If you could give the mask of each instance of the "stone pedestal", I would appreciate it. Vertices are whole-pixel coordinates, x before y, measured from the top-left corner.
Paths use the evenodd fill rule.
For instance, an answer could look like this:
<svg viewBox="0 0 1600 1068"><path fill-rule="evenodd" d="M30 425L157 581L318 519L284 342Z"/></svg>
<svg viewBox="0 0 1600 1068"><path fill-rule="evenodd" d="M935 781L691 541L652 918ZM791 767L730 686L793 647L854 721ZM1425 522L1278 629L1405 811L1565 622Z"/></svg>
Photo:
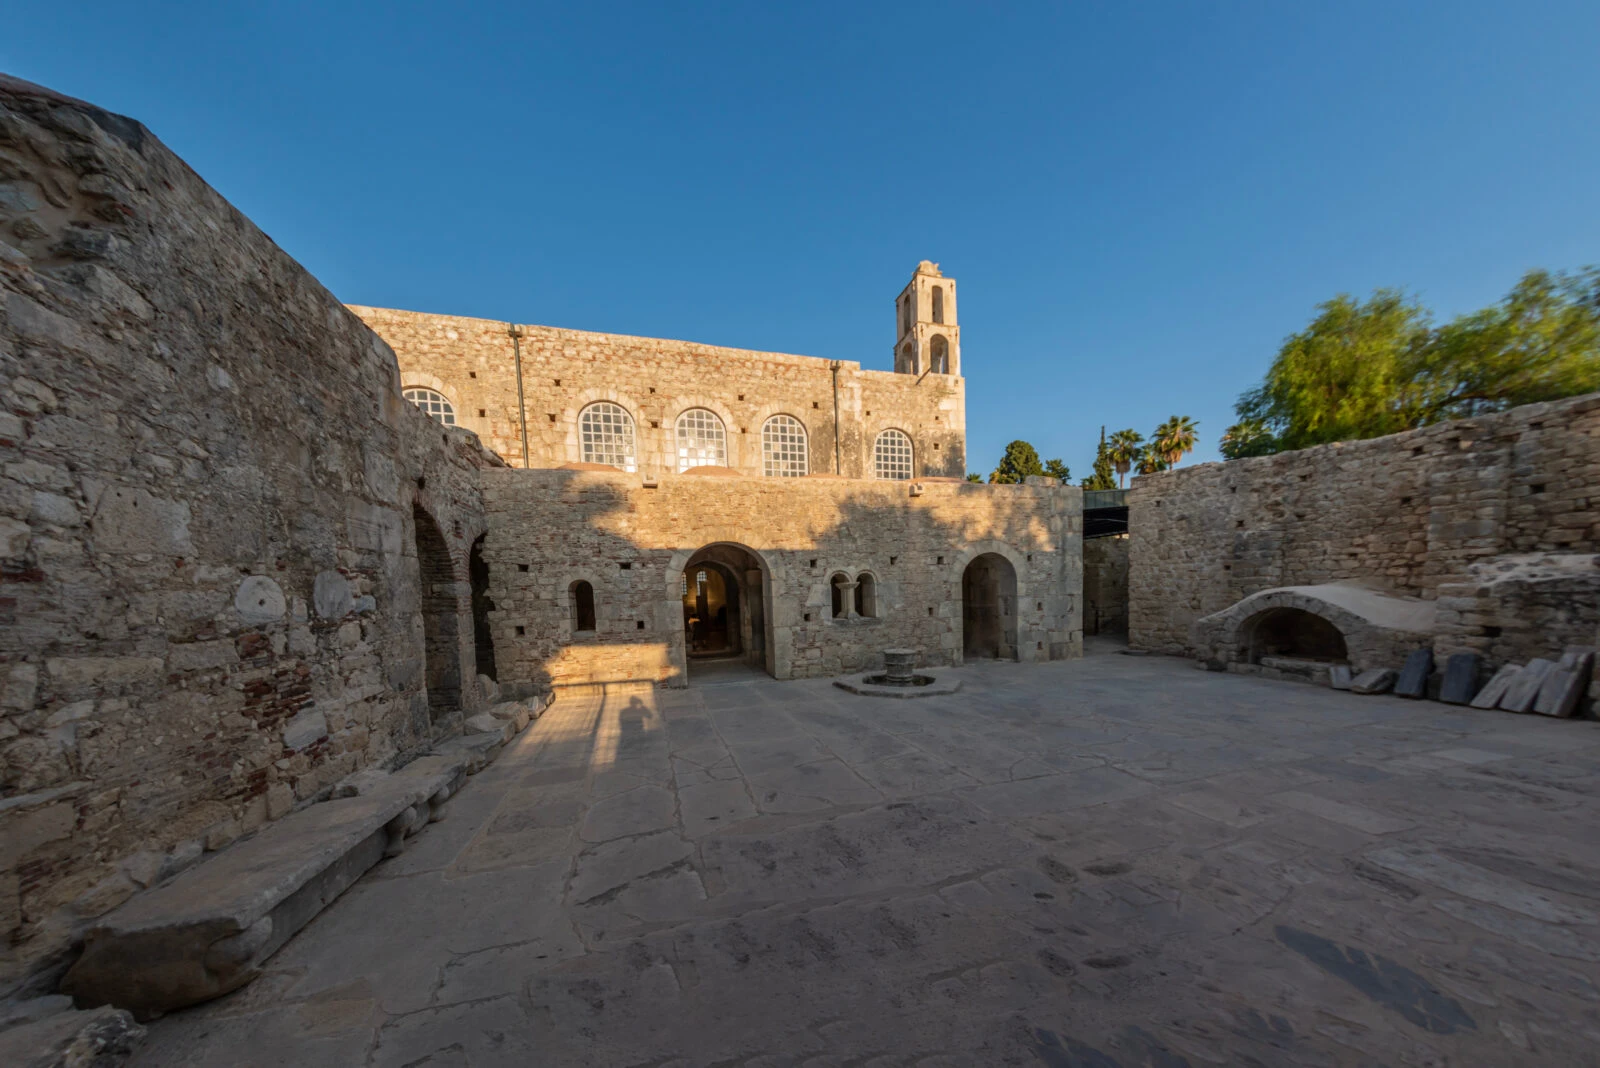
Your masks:
<svg viewBox="0 0 1600 1068"><path fill-rule="evenodd" d="M913 678L917 654L915 649L888 649L884 651L885 663L884 675L892 682L910 684Z"/></svg>

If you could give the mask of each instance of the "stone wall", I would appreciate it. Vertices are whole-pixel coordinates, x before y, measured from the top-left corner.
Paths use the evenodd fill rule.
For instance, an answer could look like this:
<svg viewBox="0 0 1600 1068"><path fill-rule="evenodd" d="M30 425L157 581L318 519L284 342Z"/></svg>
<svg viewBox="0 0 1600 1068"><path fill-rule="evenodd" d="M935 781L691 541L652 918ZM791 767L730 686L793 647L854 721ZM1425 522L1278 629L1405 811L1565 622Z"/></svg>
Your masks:
<svg viewBox="0 0 1600 1068"><path fill-rule="evenodd" d="M1190 625L1198 618L1225 609L1249 594L1275 587L1349 582L1412 598L1475 597L1457 585L1479 586L1474 567L1514 554L1591 554L1600 549L1600 512L1594 508L1595 487L1600 484L1600 395L1588 395L1378 438L1330 445L1267 457L1204 465L1137 478L1130 496L1130 637L1134 646L1168 653L1190 653ZM1522 639L1490 642L1491 632L1506 625L1487 604L1447 606L1465 613L1443 620L1454 636L1440 646L1479 646L1496 657L1514 659L1560 651L1560 637L1518 627Z"/></svg>
<svg viewBox="0 0 1600 1068"><path fill-rule="evenodd" d="M694 407L716 412L726 429L729 467L751 475L762 472L761 427L772 414L790 414L806 426L811 473L838 473L854 478L871 476L873 445L882 429L897 428L911 436L917 476L965 477L964 379L954 375L915 375L863 370L858 362L838 361L838 471L835 467L834 372L828 359L527 325L520 346L530 460L524 464L514 346L505 322L366 307L351 308L397 352L405 385L431 388L448 398L459 422L514 467L550 467L582 460L577 431L579 411L591 403L608 400L624 407L636 422L640 470L656 473L678 470L673 431L679 414Z"/></svg>
<svg viewBox="0 0 1600 1068"><path fill-rule="evenodd" d="M6 935L0 992L63 952L78 927L157 878L304 802L359 767L392 761L454 725L480 698L468 668L456 711L432 715L423 686L424 662L414 505L434 517L459 579L449 587L459 657L472 663L465 556L484 528L476 469L489 461L469 433L443 430L401 399L396 359L384 343L138 123L12 80L0 80L0 600L0 928Z"/></svg>
<svg viewBox="0 0 1600 1068"><path fill-rule="evenodd" d="M782 479L736 476L664 475L653 488L622 472L508 469L484 472L484 495L491 535L485 546L495 610L491 614L501 684L509 688L639 679L684 685L685 649L681 596L684 566L697 551L712 545L739 546L754 553L762 575L768 650L765 667L778 678L825 676L879 665L885 647L915 647L927 666L962 662L962 574L968 563L985 552L999 554L1015 569L1018 658L1027 661L1072 657L1081 653L1081 491L1043 478L1016 486L927 482L916 496L908 483L830 478ZM830 579L840 573L854 581L865 572L876 586L876 617L833 618ZM592 583L598 624L592 636L574 637L569 591L576 580Z"/></svg>
<svg viewBox="0 0 1600 1068"><path fill-rule="evenodd" d="M1086 539L1083 543L1083 625L1085 634L1126 635L1128 630L1129 539L1124 535Z"/></svg>

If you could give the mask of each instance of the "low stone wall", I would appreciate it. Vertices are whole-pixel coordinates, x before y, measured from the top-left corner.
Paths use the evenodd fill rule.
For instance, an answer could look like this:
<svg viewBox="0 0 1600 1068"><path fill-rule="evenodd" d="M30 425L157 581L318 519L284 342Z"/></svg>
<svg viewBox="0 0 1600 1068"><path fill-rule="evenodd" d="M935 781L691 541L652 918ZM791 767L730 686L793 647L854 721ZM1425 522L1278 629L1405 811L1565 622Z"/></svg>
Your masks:
<svg viewBox="0 0 1600 1068"><path fill-rule="evenodd" d="M1128 631L1129 561L1129 539L1124 536L1085 539L1083 543L1083 628L1086 635L1104 634L1125 636Z"/></svg>
<svg viewBox="0 0 1600 1068"><path fill-rule="evenodd" d="M1136 478L1130 496L1130 640L1136 647L1174 654L1193 653L1192 624L1260 590L1346 582L1417 599L1478 596L1458 588L1478 566L1503 556L1526 554L1590 554L1600 551L1600 514L1591 503L1600 482L1600 395L1586 395L1370 440L1336 444L1268 457L1204 465ZM1511 616L1522 610L1509 602L1501 609L1472 608L1472 625L1499 629L1498 638L1483 630L1468 643L1458 630L1467 623L1441 615L1441 627L1459 629L1440 647L1476 643L1496 658L1516 659L1560 653L1561 643L1536 628L1485 622L1490 615Z"/></svg>
<svg viewBox="0 0 1600 1068"><path fill-rule="evenodd" d="M968 562L988 552L1004 558L1016 574L1015 605L1019 659L1029 661L1073 657L1081 653L1081 491L1044 478L1016 486L818 478L796 479L701 475L663 476L653 488L622 472L506 469L484 472L484 493L491 534L486 546L494 611L491 616L502 687L642 680L683 685L686 660L682 596L685 566L699 549L721 544L750 552L762 593L766 669L779 678L826 676L880 666L884 647L917 648L924 664L959 664L963 655L963 574ZM866 574L875 582L876 615L833 618L830 580L837 574L854 579ZM576 580L591 583L597 619L594 633L575 634L569 591Z"/></svg>
<svg viewBox="0 0 1600 1068"><path fill-rule="evenodd" d="M428 514L449 576L433 587L462 663L472 658L466 558L483 525L476 470L490 460L467 432L444 430L403 401L394 354L337 300L137 122L17 81L0 80L0 596L0 929L0 993L61 955L84 925L148 884L296 807L359 768L387 763L452 730L482 702L469 669L455 710L436 715L427 702L415 515Z"/></svg>

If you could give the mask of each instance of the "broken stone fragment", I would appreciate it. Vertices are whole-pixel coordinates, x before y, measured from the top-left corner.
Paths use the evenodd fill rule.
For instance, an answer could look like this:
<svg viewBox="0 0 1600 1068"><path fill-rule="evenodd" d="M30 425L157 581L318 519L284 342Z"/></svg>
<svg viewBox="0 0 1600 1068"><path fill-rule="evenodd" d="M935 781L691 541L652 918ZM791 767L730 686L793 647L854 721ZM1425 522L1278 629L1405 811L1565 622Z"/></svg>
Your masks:
<svg viewBox="0 0 1600 1068"><path fill-rule="evenodd" d="M1387 692L1394 684L1398 674L1395 670L1386 668L1373 668L1359 674L1351 681L1350 691L1357 694L1379 694Z"/></svg>
<svg viewBox="0 0 1600 1068"><path fill-rule="evenodd" d="M32 1022L0 1031L0 1064L22 1068L109 1068L126 1063L146 1034L130 1013L110 1006L102 1006L88 1011L54 1012Z"/></svg>
<svg viewBox="0 0 1600 1068"><path fill-rule="evenodd" d="M1329 668L1329 684L1334 690L1347 691L1351 689L1353 678L1350 666L1336 663Z"/></svg>
<svg viewBox="0 0 1600 1068"><path fill-rule="evenodd" d="M1433 658L1431 649L1423 648L1412 651L1408 656L1394 685L1394 692L1397 696L1415 699L1423 698L1426 694L1428 680L1433 668Z"/></svg>
<svg viewBox="0 0 1600 1068"><path fill-rule="evenodd" d="M1535 697L1532 710L1539 714L1560 718L1569 718L1575 714L1581 699L1587 689L1594 659L1593 653L1585 650L1569 650L1557 665L1547 672Z"/></svg>
<svg viewBox="0 0 1600 1068"><path fill-rule="evenodd" d="M1513 681L1522 669L1523 665L1512 663L1501 666L1489 682L1469 703L1471 707L1479 709L1495 709Z"/></svg>
<svg viewBox="0 0 1600 1068"><path fill-rule="evenodd" d="M1504 710L1521 713L1531 711L1545 677L1554 666L1554 662L1541 658L1533 658L1511 681L1504 696L1500 700L1499 707Z"/></svg>
<svg viewBox="0 0 1600 1068"><path fill-rule="evenodd" d="M1444 703L1459 705L1468 704L1476 691L1481 659L1478 654L1470 652L1454 653L1447 660L1439 698Z"/></svg>

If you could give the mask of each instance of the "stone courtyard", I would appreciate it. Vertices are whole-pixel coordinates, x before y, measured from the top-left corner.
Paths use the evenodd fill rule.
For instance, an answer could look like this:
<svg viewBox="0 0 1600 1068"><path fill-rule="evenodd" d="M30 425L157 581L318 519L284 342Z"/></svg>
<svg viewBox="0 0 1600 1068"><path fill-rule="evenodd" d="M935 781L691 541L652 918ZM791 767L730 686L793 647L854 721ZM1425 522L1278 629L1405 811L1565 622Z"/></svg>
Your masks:
<svg viewBox="0 0 1600 1068"><path fill-rule="evenodd" d="M1580 1064L1600 1048L1600 871L1593 865L1600 725L1512 715L1203 671L1180 659L1127 656L1092 641L1085 659L1034 665L981 663L953 669L961 694L909 702L851 696L822 679L786 682L726 669L681 691L624 685L588 695L569 691L452 801L450 815L343 895L268 962L265 975L236 994L156 1020L134 1063L145 1065L1050 1065L1054 1066Z"/></svg>

